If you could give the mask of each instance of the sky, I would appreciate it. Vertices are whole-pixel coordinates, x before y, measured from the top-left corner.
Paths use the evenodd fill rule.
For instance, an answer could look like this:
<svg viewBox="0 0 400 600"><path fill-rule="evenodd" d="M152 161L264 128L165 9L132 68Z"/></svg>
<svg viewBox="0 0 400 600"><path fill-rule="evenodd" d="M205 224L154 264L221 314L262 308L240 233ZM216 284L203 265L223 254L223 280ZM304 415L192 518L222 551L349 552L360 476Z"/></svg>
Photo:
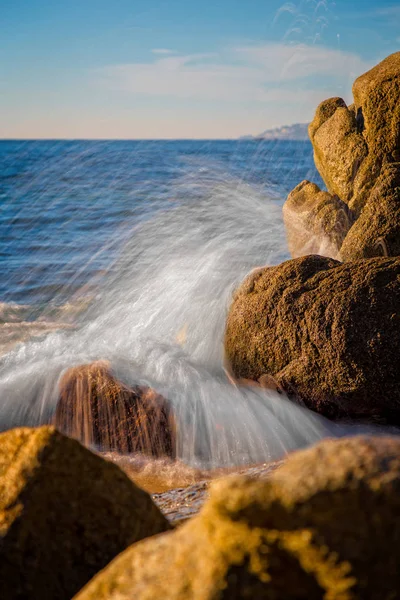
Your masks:
<svg viewBox="0 0 400 600"><path fill-rule="evenodd" d="M351 86L354 79L391 53L400 50L400 3L370 0L295 0L288 2L263 0L0 0L0 138L125 139L223 139L258 133L281 125L310 121L319 102L331 96L340 96L351 104Z"/></svg>

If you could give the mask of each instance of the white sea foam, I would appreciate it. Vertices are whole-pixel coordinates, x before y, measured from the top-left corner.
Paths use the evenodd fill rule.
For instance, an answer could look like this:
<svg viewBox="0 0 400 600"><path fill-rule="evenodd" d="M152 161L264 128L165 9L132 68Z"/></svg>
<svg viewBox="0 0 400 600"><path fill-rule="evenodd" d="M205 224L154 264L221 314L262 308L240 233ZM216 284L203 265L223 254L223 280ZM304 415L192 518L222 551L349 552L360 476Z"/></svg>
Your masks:
<svg viewBox="0 0 400 600"><path fill-rule="evenodd" d="M233 386L226 378L223 367L223 336L226 314L233 291L249 270L258 265L278 263L288 258L279 197L272 187L269 193L228 177L207 165L198 166L177 185L177 201L167 210L161 211L132 230L129 241L102 281L92 305L81 313L74 313L73 326L17 345L0 359L0 419L3 428L22 424L35 425L47 421L54 410L58 394L57 387L60 374L69 367L99 359L109 360L116 375L127 384L141 383L150 385L170 400L173 405L178 425L177 457L188 463L201 466L226 466L263 462L280 457L287 451L310 444L327 435L341 435L354 429L339 427L269 390Z"/></svg>

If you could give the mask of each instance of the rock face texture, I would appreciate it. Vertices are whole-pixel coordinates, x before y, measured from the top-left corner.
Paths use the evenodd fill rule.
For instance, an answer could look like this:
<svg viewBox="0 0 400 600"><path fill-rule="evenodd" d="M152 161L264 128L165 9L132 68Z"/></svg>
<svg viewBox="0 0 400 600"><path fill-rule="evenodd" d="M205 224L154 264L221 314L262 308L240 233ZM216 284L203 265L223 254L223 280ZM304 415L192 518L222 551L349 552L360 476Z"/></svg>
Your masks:
<svg viewBox="0 0 400 600"><path fill-rule="evenodd" d="M306 208L308 213L306 231L311 237L325 232L328 241L334 244L328 248L329 255L346 260L384 255L400 256L400 52L397 52L357 79L353 86L354 104L348 107L342 98L334 98L324 101L317 109L314 119L309 127L309 134L314 150L315 163L327 187L328 192L323 192L316 186L312 189L309 182L303 182L291 192L284 210L285 219L292 256L296 257L307 253L300 243L290 243L295 236L297 216L304 221ZM319 210L323 198L323 205L330 204L328 225L325 224L326 212ZM343 230L343 209L348 216L347 229ZM308 186L307 201L304 200L304 189ZM339 228L341 235L331 234Z"/></svg>
<svg viewBox="0 0 400 600"><path fill-rule="evenodd" d="M400 423L400 394L399 383L400 361L400 258L372 258L343 264L317 255L287 261L281 265L256 270L247 278L236 293L228 315L225 338L226 358L235 377L257 381L265 375L271 375L281 389L311 409L333 419L357 418L375 422Z"/></svg>
<svg viewBox="0 0 400 600"><path fill-rule="evenodd" d="M65 437L49 426L36 429L20 428L0 434L0 581L1 597L8 600L23 599L69 600L90 578L129 545L146 537L168 530L169 526L147 493L137 487L119 468L88 451L79 442Z"/></svg>
<svg viewBox="0 0 400 600"><path fill-rule="evenodd" d="M368 200L356 221L349 231L341 247L340 254L343 261L365 257L380 256L400 256L400 163L388 164L383 167L380 175L369 195Z"/></svg>
<svg viewBox="0 0 400 600"><path fill-rule="evenodd" d="M175 426L173 416L168 401L151 389L141 386L129 388L115 378L107 362L100 361L69 369L62 378L59 385L60 393L54 420L55 427L67 435L76 438L86 445L94 445L104 450L124 452L139 452L155 456L175 456Z"/></svg>
<svg viewBox="0 0 400 600"><path fill-rule="evenodd" d="M310 254L317 254L335 257L345 238L352 222L352 214L347 205L336 196L320 189L316 184L303 180L289 195L283 207L283 216L287 232L289 250L293 258Z"/></svg>
<svg viewBox="0 0 400 600"><path fill-rule="evenodd" d="M400 440L393 438L352 438L323 442L311 449L293 454L267 481L256 481L241 477L231 477L213 487L211 497L199 515L174 532L136 544L123 553L98 575L77 595L76 600L119 600L164 598L170 600L293 599L321 599L342 600L394 598L400 585L400 522L397 516L400 510Z"/></svg>

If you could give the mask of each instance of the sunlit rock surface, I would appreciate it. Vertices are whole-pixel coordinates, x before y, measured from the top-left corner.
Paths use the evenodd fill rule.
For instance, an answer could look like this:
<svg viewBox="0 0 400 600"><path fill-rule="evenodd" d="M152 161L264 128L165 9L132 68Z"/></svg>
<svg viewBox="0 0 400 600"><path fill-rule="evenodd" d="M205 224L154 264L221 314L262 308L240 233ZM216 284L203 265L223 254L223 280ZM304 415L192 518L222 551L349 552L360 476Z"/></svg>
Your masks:
<svg viewBox="0 0 400 600"><path fill-rule="evenodd" d="M335 258L350 227L352 220L352 215L347 205L339 197L322 190L315 184L305 180L296 187L289 195L283 207L283 215L287 233L289 251L294 258L310 254L318 254Z"/></svg>
<svg viewBox="0 0 400 600"><path fill-rule="evenodd" d="M0 580L1 598L9 600L27 598L31 600L68 600L97 572L127 546L146 537L168 530L169 525L147 493L140 489L116 466L95 455L76 441L65 437L48 425L37 429L21 428L0 434Z"/></svg>
<svg viewBox="0 0 400 600"><path fill-rule="evenodd" d="M112 450L122 452L140 452L154 456L175 456L175 425L171 410L167 401L153 390L142 386L128 387L114 377L106 360L68 369L61 379L59 386L60 393L54 420L55 427L64 433L79 440L86 445L93 445L103 450Z"/></svg>
<svg viewBox="0 0 400 600"><path fill-rule="evenodd" d="M200 514L176 531L136 544L124 552L99 574L77 595L76 600L127 600L133 598L148 600L156 598L187 600L263 598L280 599L393 599L400 584L399 559L400 522L397 517L400 509L400 440L393 438L367 438L357 437L334 441L328 440L308 450L295 453L266 481L256 481L243 477L230 478L213 486L210 499Z"/></svg>
<svg viewBox="0 0 400 600"><path fill-rule="evenodd" d="M399 194L400 146L400 52L397 52L357 79L353 86L354 104L348 107L342 98L332 98L321 103L309 128L309 134L314 150L315 163L332 197L328 228L325 223L325 212L319 210L321 195L319 188L309 190L307 201L309 219L304 225L303 237L312 237L318 232L322 241L325 234L329 242L320 253L348 261L357 258L386 255L395 256L400 255L400 198ZM302 248L290 242L296 236L296 225L304 219L304 200L304 183L302 188L296 187L289 196L284 211L291 252L294 257L308 253L307 247ZM343 234L343 203L348 206L347 236L332 236L331 232L338 228ZM336 213L337 226L332 225Z"/></svg>
<svg viewBox="0 0 400 600"><path fill-rule="evenodd" d="M346 261L363 257L382 256L400 256L400 163L387 164L382 168L380 176L370 193L367 201L359 217L351 228L343 243L340 252L341 259Z"/></svg>
<svg viewBox="0 0 400 600"><path fill-rule="evenodd" d="M266 374L272 376L282 390L311 409L333 419L353 419L396 424L400 424L400 394L399 383L400 359L400 258L375 258L343 263L319 256L311 256L287 261L278 266L255 270L243 283L236 293L228 315L224 349L234 376L258 381Z"/></svg>

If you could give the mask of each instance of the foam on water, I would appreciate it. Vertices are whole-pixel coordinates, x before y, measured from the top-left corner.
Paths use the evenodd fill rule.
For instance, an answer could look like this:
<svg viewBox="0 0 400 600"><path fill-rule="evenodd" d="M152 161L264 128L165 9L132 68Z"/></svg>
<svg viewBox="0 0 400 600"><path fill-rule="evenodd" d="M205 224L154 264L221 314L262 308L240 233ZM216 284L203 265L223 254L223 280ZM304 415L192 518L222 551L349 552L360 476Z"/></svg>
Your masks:
<svg viewBox="0 0 400 600"><path fill-rule="evenodd" d="M3 428L24 424L33 425L49 421L57 403L59 378L66 368L100 359L109 360L116 375L125 383L150 385L172 402L178 425L177 455L180 460L196 466L216 467L265 462L280 457L287 451L310 444L327 435L342 435L359 429L340 427L270 391L232 385L224 373L223 337L226 315L233 291L250 269L263 264L276 264L288 257L281 212L281 199L274 188L265 189L244 183L205 163L196 167L176 184L176 198L170 207L139 223L130 233L129 240L97 286L92 303L81 311L75 311L66 328L49 332L18 345L0 359L0 419Z"/></svg>

